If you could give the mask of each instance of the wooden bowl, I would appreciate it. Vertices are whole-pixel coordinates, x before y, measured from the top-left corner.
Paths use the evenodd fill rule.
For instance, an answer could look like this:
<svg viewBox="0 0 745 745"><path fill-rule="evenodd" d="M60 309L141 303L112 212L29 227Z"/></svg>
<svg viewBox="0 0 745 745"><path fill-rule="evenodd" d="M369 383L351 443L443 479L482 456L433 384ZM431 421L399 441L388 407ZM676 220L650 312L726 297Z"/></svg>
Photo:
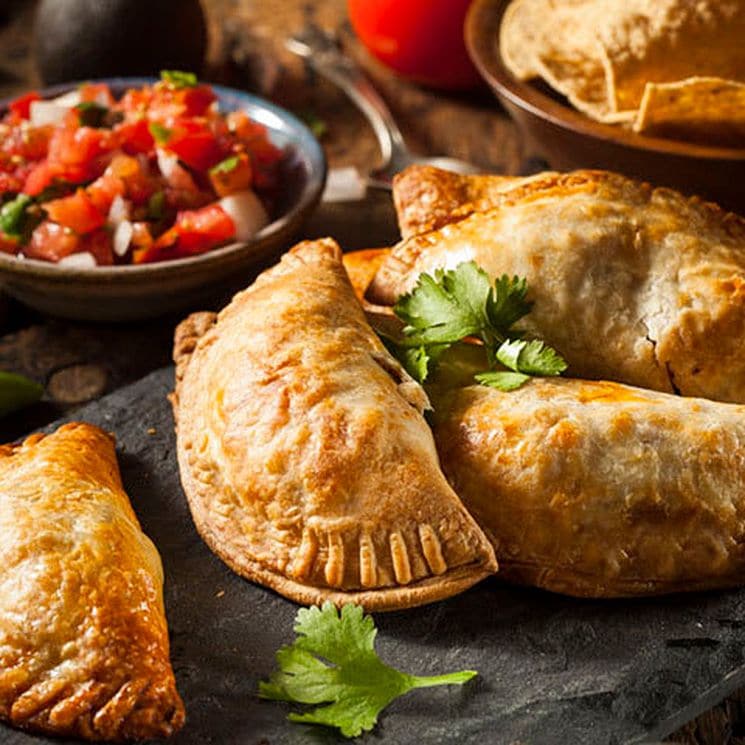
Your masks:
<svg viewBox="0 0 745 745"><path fill-rule="evenodd" d="M11 296L44 313L77 320L108 321L127 321L147 318L196 307L219 294L233 291L248 284L257 270L270 263L284 251L319 201L325 183L326 163L322 148L308 128L289 112L256 96L213 84L220 107L226 111L242 109L253 119L265 125L272 141L287 152L282 164L283 195L271 220L250 242L229 244L198 256L154 263L80 269L32 259L19 259L0 252L0 286ZM104 79L116 96L131 88L155 81L141 78ZM42 97L53 97L72 89L76 82L43 90Z"/></svg>
<svg viewBox="0 0 745 745"><path fill-rule="evenodd" d="M579 168L595 168L614 171L658 185L670 186L689 194L697 194L735 211L745 212L745 189L741 186L745 172L745 148L727 148L701 145L641 135L619 127L595 122L559 97L548 94L532 83L517 80L502 62L499 40L499 28L509 0L474 0L466 17L465 34L467 47L474 63L501 103L520 128L530 146L558 170L571 170Z"/></svg>

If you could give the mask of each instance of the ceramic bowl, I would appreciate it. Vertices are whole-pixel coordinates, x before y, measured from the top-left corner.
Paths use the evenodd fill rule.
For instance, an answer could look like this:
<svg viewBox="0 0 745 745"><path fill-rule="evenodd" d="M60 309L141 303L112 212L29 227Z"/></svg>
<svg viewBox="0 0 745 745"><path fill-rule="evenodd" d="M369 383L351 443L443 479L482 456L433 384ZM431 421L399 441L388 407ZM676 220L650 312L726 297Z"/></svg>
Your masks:
<svg viewBox="0 0 745 745"><path fill-rule="evenodd" d="M242 109L253 119L265 125L274 144L286 150L287 154L281 165L284 183L283 197L278 204L272 221L249 242L229 244L198 256L156 263L84 269L60 266L52 263L0 254L0 284L9 295L44 313L70 319L100 321L126 321L148 318L196 306L244 279L246 285L256 269L267 264L282 253L319 201L326 179L326 162L321 146L306 126L289 112L265 100L241 91L213 85L220 107L225 111ZM145 78L117 78L98 81L107 83L116 97L130 88L155 82ZM75 87L76 82L41 90L42 97L55 97Z"/></svg>
<svg viewBox="0 0 745 745"><path fill-rule="evenodd" d="M545 86L519 80L512 75L502 61L499 42L499 26L510 0L474 0L466 17L465 34L468 50L476 66L501 103L522 131L531 149L545 158L554 169L596 168L615 171L659 185L671 186L689 194L697 194L736 211L745 212L745 191L742 187L742 180L745 175L745 148L739 149L707 146L640 135L622 128L593 121Z"/></svg>

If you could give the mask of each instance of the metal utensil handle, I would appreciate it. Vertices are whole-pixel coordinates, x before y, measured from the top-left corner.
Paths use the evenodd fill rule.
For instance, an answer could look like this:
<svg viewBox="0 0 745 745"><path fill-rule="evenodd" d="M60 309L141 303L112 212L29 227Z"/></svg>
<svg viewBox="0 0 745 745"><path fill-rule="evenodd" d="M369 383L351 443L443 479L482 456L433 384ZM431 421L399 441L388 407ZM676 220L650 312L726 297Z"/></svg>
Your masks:
<svg viewBox="0 0 745 745"><path fill-rule="evenodd" d="M341 88L363 112L373 128L381 150L384 166L392 162L408 162L409 154L402 135L388 107L356 63L342 52L330 37L319 28L309 28L302 34L287 40L286 45L289 50L305 58L314 70Z"/></svg>

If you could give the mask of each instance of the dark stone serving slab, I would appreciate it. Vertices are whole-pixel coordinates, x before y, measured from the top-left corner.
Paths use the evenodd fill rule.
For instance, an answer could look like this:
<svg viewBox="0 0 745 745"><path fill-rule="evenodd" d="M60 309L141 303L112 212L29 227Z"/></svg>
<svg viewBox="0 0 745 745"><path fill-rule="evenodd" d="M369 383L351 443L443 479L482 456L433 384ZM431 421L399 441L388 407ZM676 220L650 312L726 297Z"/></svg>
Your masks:
<svg viewBox="0 0 745 745"><path fill-rule="evenodd" d="M459 743L596 745L649 742L667 735L745 682L745 591L678 596L638 601L585 601L503 585L495 577L451 600L408 611L376 615L379 651L384 660L414 674L436 674L461 669L476 669L481 674L468 685L415 691L389 706L376 729L360 741L426 745ZM195 531L179 481L172 419L166 396L172 387L173 369L163 369L80 410L75 418L97 424L116 433L123 480L144 529L160 549L165 569L167 606L174 669L187 711L186 727L170 741L176 745L293 745L343 742L333 731L286 722L289 705L257 699L257 684L273 670L275 649L293 639L292 624L298 606L235 575L206 548ZM27 735L0 725L0 743L11 745L70 742Z"/></svg>

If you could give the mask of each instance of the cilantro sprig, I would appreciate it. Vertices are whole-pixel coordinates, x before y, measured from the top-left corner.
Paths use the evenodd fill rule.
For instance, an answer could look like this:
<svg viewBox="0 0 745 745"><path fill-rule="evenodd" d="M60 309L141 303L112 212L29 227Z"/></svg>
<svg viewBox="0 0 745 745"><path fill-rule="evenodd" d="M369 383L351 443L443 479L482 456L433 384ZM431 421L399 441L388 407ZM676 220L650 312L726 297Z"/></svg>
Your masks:
<svg viewBox="0 0 745 745"><path fill-rule="evenodd" d="M404 323L403 339L394 342L388 339L389 346L412 376L420 382L424 382L445 350L469 337L479 338L484 346L489 369L475 376L477 382L504 390L514 390L534 376L557 376L567 369L567 364L557 352L540 340L524 340L521 333L511 327L530 312L532 304L527 298L527 282L524 278L501 276L492 284L486 272L472 261L462 263L452 270L437 269L433 275L421 274L413 291L400 297L393 311Z"/></svg>
<svg viewBox="0 0 745 745"><path fill-rule="evenodd" d="M195 87L198 85L198 79L195 73L176 70L162 70L160 74L163 82L167 83L176 89Z"/></svg>
<svg viewBox="0 0 745 745"><path fill-rule="evenodd" d="M292 645L283 647L276 654L279 670L274 672L268 682L260 682L259 695L264 698L312 705L325 704L305 713L291 713L288 718L293 722L312 723L336 728L346 737L356 737L374 727L381 711L395 699L415 688L454 684L462 685L478 673L468 670L437 676L413 676L390 667L380 660L374 646L377 633L372 617L363 615L362 607L346 604L339 615L333 603L327 602L322 608L314 607L298 610L294 628L298 635Z"/></svg>

